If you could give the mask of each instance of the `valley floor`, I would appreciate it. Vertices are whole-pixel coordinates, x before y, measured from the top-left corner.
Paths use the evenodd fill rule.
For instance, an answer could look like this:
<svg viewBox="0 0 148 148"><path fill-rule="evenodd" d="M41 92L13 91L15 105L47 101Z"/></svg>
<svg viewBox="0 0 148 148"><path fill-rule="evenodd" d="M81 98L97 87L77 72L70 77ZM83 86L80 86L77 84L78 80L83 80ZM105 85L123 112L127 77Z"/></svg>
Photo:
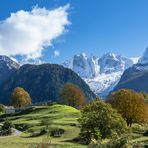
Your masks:
<svg viewBox="0 0 148 148"><path fill-rule="evenodd" d="M78 137L79 136L80 128L79 128L77 119L80 117L80 113L81 112L76 109L69 106L54 104L56 105L48 106L35 106L20 113L10 114L12 115L5 115L7 114L0 115L0 121L3 122L5 118L12 122L19 131L22 131L22 133L18 132L19 134L14 133L14 136L0 137L0 148L40 148L39 146L37 147L37 145L42 145L47 143L50 144L50 148L87 148L87 146L74 142L73 139ZM138 142L138 143L143 142L147 145L148 145L148 137L145 136L145 137L140 134L141 131L146 131L144 130L148 127L142 127L142 125L140 131L137 131L137 133L133 133L133 137L135 137L129 142L133 143ZM40 134L41 130L52 131L58 129L63 129L65 133L58 137L51 136L47 133Z"/></svg>

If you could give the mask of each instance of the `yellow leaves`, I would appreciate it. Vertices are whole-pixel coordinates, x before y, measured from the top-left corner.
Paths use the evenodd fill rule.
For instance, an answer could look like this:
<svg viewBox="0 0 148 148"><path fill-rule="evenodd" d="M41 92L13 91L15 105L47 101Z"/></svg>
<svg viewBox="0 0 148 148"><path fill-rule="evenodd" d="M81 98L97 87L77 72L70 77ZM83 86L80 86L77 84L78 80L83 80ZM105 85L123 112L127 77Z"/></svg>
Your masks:
<svg viewBox="0 0 148 148"><path fill-rule="evenodd" d="M11 96L11 101L12 105L16 108L17 108L21 109L19 108L24 107L31 104L31 99L29 93L28 95L28 91L27 93L23 88L19 87L16 87L13 92Z"/></svg>
<svg viewBox="0 0 148 148"><path fill-rule="evenodd" d="M118 111L127 122L128 125L130 125L134 122L143 122L145 120L146 116L146 108L143 95L140 94L142 93L137 93L131 90L121 89L116 92L112 93L110 97L107 102L111 103L112 106L118 110Z"/></svg>

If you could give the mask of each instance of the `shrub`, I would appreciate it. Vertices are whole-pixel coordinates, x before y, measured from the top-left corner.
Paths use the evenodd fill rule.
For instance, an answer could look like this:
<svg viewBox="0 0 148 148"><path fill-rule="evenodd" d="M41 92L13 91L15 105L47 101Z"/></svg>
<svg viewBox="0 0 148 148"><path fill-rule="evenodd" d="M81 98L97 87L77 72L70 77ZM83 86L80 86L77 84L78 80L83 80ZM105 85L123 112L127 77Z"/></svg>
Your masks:
<svg viewBox="0 0 148 148"><path fill-rule="evenodd" d="M145 147L143 142L136 142L132 144L131 143L131 148L147 148Z"/></svg>
<svg viewBox="0 0 148 148"><path fill-rule="evenodd" d="M86 144L88 144L93 141L97 141L101 139L115 137L121 136L123 134L128 132L129 131L126 125L126 123L123 119L120 114L119 115L115 109L114 109L108 104L98 99L97 99L83 109L81 119L80 117L79 122L81 127L81 131L80 135Z"/></svg>
<svg viewBox="0 0 148 148"><path fill-rule="evenodd" d="M51 132L50 130L50 136L57 137L61 137L62 133L63 135L65 131L63 130L65 129L57 128L55 130L54 128Z"/></svg>
<svg viewBox="0 0 148 148"><path fill-rule="evenodd" d="M13 124L9 121L5 121L1 128L1 135L5 136L10 135L11 135L13 131L12 130Z"/></svg>
<svg viewBox="0 0 148 148"><path fill-rule="evenodd" d="M142 135L147 136L148 136L148 130Z"/></svg>
<svg viewBox="0 0 148 148"><path fill-rule="evenodd" d="M28 132L32 135L30 136L35 136L35 133L33 129L28 129Z"/></svg>
<svg viewBox="0 0 148 148"><path fill-rule="evenodd" d="M51 124L51 122L50 118L44 118L42 119L40 124L42 125L40 126L46 126L47 130Z"/></svg>
<svg viewBox="0 0 148 148"><path fill-rule="evenodd" d="M145 127L139 124L133 124L132 129L132 130L134 133L138 133L142 134L145 130Z"/></svg>
<svg viewBox="0 0 148 148"><path fill-rule="evenodd" d="M23 131L24 131L31 127L33 125L29 124L15 124L15 126L18 130Z"/></svg>
<svg viewBox="0 0 148 148"><path fill-rule="evenodd" d="M109 140L109 139L105 142L98 141L96 144L89 144L89 146L87 147L92 148L132 148L130 147L129 146L128 141L128 137L126 136L123 137L113 138Z"/></svg>
<svg viewBox="0 0 148 148"><path fill-rule="evenodd" d="M43 135L47 133L47 130L43 128L42 130L41 128L39 135Z"/></svg>
<svg viewBox="0 0 148 148"><path fill-rule="evenodd" d="M58 103L51 101L53 100L49 100L47 103L48 106L51 106L56 104Z"/></svg>
<svg viewBox="0 0 148 148"><path fill-rule="evenodd" d="M4 113L5 112L5 108L3 104L0 104L0 112Z"/></svg>

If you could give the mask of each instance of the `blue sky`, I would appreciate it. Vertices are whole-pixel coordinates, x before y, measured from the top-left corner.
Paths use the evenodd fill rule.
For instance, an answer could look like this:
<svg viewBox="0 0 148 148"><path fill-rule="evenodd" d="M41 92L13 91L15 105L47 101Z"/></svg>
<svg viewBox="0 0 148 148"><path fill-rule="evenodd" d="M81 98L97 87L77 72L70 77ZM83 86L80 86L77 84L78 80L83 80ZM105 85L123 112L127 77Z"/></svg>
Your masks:
<svg viewBox="0 0 148 148"><path fill-rule="evenodd" d="M47 9L55 9L61 6L64 6L69 3L71 7L67 10L68 14L68 20L72 23L65 27L67 31L63 33L52 42L52 46L46 47L42 52L43 57L41 58L42 60L54 63L60 63L76 54L83 52L89 55L91 54L95 55L100 56L108 52L113 52L125 56L130 57L141 56L148 44L148 0L86 0L52 0L14 0L12 1L8 0L0 1L0 21L6 20L6 18L10 17L10 13L15 13L21 10L27 11L31 11L34 6L37 6L41 8L44 7ZM61 55L54 57L53 55L53 51L59 51Z"/></svg>

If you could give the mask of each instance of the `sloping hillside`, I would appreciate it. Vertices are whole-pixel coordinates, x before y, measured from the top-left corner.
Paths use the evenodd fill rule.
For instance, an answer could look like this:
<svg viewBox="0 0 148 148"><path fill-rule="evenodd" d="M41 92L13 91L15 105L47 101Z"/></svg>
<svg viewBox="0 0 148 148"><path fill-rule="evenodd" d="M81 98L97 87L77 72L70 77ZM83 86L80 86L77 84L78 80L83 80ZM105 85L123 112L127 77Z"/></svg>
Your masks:
<svg viewBox="0 0 148 148"><path fill-rule="evenodd" d="M13 75L1 86L0 91L0 103L8 104L12 92L14 88L19 86L24 88L27 92L28 91L31 96L32 100L33 103L38 102L42 102L50 100L57 101L60 99L59 95L62 88L65 83L71 83L77 85L84 93L88 101L91 101L95 96L93 92L91 91L89 87L76 73L69 69L59 65L53 64L32 65L27 64L28 65L24 65L19 69L18 69L14 75Z"/></svg>
<svg viewBox="0 0 148 148"><path fill-rule="evenodd" d="M19 136L16 136L14 141L14 137L2 138L0 136L0 146L3 145L3 148L9 148L10 144L12 148L21 148L19 147L27 148L35 143L41 143L43 139L47 139L48 137L48 141L52 143L50 144L54 147L61 148L61 147L72 148L78 147L79 148L83 148L87 147L71 141L75 138L79 136L80 128L79 128L77 119L80 117L80 111L72 107L64 105L54 104L56 105L46 106L35 106L20 113L16 113L9 115L0 115L0 119L1 123L6 119L12 122L18 130L22 130L23 134ZM50 136L52 131L58 130L56 129L60 129L64 130L64 133L58 137L54 136ZM48 131L46 132L48 133L42 133L40 132L44 130Z"/></svg>
<svg viewBox="0 0 148 148"><path fill-rule="evenodd" d="M123 74L119 82L115 88L114 90L117 90L123 88L132 89L139 92L141 91L148 92L148 67L147 69L148 64L138 64L136 65L135 65L132 67L126 70Z"/></svg>

